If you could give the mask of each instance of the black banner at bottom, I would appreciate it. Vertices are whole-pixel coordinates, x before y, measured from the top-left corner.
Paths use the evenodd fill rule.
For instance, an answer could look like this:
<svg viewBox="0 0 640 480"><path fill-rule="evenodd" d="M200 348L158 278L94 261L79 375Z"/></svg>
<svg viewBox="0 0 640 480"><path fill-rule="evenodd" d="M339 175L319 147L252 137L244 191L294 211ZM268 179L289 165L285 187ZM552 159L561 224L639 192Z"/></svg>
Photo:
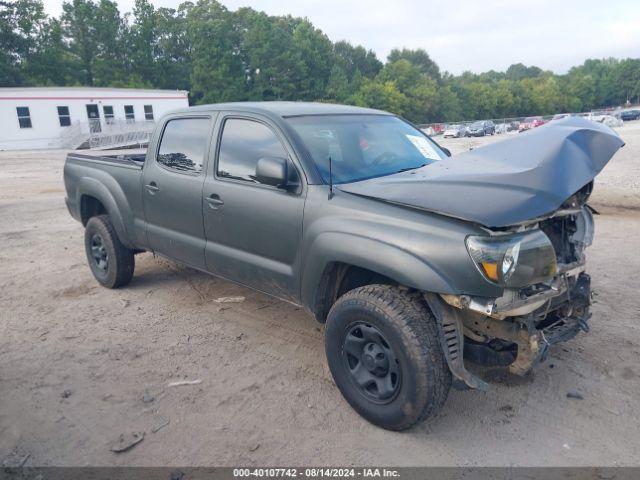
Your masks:
<svg viewBox="0 0 640 480"><path fill-rule="evenodd" d="M640 467L399 467L255 467L250 467L44 467L4 468L0 470L0 480L205 480L272 479L359 479L452 480L457 479L474 480L640 480Z"/></svg>

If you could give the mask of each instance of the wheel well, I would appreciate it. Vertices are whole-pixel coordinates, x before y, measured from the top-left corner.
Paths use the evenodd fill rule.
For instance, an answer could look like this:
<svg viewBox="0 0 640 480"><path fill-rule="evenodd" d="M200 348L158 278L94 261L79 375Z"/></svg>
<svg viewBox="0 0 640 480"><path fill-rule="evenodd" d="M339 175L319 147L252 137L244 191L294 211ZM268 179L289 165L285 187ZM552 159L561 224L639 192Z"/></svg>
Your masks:
<svg viewBox="0 0 640 480"><path fill-rule="evenodd" d="M324 323L331 307L339 297L349 291L366 285L377 284L399 285L397 281L371 270L360 267L339 262L332 262L325 269L321 278L316 296L316 301L314 309L314 315L319 322Z"/></svg>
<svg viewBox="0 0 640 480"><path fill-rule="evenodd" d="M86 226L87 222L91 217L107 213L106 209L100 201L94 197L87 195L82 195L80 202L80 206L81 220L82 224Z"/></svg>

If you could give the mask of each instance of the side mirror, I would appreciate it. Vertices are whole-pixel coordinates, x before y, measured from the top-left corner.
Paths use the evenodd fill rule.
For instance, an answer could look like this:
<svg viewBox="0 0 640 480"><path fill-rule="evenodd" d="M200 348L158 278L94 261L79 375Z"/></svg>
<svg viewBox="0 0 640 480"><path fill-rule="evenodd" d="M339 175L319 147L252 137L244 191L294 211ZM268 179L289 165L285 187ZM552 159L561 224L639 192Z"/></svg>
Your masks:
<svg viewBox="0 0 640 480"><path fill-rule="evenodd" d="M263 157L258 160L256 167L255 179L260 183L273 186L279 188L283 188L287 186L288 172L288 163L287 159L279 157Z"/></svg>

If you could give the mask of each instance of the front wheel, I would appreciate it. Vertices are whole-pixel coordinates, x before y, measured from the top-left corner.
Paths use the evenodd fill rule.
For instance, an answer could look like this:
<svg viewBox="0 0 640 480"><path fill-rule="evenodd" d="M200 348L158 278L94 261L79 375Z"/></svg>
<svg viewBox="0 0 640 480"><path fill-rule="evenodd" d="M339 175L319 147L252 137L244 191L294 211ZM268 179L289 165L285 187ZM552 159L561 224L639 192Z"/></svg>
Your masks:
<svg viewBox="0 0 640 480"><path fill-rule="evenodd" d="M404 430L421 420L436 414L445 402L451 385L451 376L438 337L436 320L420 298L396 287L385 285L370 285L349 291L334 304L327 318L325 338L325 346L328 363L336 384L349 404L362 416L373 424L389 430Z"/></svg>
<svg viewBox="0 0 640 480"><path fill-rule="evenodd" d="M124 246L117 235L108 215L99 215L89 219L85 228L85 249L88 261L92 272L97 281L103 286L109 288L117 288L128 284L131 280L134 272L135 264L134 252Z"/></svg>

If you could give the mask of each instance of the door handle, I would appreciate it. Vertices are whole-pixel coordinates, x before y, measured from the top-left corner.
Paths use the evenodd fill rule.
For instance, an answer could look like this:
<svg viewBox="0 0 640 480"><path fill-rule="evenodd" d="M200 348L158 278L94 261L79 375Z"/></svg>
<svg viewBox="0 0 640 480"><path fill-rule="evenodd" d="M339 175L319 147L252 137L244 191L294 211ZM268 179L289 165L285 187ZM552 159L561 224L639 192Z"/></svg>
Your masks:
<svg viewBox="0 0 640 480"><path fill-rule="evenodd" d="M208 203L210 208L215 209L217 209L224 205L224 201L216 194L211 194L210 196L205 198L206 202Z"/></svg>
<svg viewBox="0 0 640 480"><path fill-rule="evenodd" d="M160 189L155 182L154 183L153 181L146 185L145 184L145 188L152 194L160 190Z"/></svg>

